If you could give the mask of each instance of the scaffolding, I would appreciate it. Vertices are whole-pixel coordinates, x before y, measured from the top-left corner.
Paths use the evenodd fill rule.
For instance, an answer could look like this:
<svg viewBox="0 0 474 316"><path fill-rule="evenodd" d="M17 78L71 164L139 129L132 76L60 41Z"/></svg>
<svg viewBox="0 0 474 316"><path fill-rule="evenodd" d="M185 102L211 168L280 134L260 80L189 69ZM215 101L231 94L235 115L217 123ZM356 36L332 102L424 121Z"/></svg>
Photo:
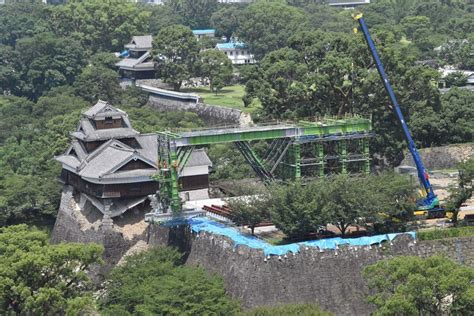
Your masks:
<svg viewBox="0 0 474 316"><path fill-rule="evenodd" d="M297 123L282 123L245 127L231 127L175 132L166 131L157 133L158 143L159 170L154 179L158 181L160 189L159 198L159 211L163 213L171 211L176 216L183 210L179 196L179 176L195 146L204 146L221 143L234 143L259 178L267 184L276 179L291 180L299 180L303 178L321 177L328 173L370 173L369 138L373 136L370 119L354 116L349 116L344 118L324 118L313 121L301 121ZM265 141L269 143L266 152L260 157L254 150L250 144L255 141Z"/></svg>

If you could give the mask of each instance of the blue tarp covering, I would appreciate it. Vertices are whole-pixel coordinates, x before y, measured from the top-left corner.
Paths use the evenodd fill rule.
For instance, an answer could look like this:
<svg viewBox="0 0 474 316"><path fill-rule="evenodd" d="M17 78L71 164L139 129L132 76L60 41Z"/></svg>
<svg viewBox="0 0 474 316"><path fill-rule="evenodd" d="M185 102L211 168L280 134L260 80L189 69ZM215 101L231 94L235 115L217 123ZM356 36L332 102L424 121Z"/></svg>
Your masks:
<svg viewBox="0 0 474 316"><path fill-rule="evenodd" d="M121 52L119 56L119 57L124 58L129 57L129 51L127 50L125 50Z"/></svg>
<svg viewBox="0 0 474 316"><path fill-rule="evenodd" d="M209 232L218 235L225 236L233 240L235 246L241 245L245 245L251 248L262 249L265 255L276 255L281 256L286 254L289 252L295 253L299 252L300 247L317 247L321 249L335 249L340 245L365 246L379 243L383 241L390 241L400 234L396 233L372 236L368 237L352 238L343 239L339 237L323 239L283 245L272 245L262 240L252 236L243 234L236 229L204 217L200 217L188 220L193 232L199 233L201 231ZM415 238L415 232L403 233L408 234Z"/></svg>

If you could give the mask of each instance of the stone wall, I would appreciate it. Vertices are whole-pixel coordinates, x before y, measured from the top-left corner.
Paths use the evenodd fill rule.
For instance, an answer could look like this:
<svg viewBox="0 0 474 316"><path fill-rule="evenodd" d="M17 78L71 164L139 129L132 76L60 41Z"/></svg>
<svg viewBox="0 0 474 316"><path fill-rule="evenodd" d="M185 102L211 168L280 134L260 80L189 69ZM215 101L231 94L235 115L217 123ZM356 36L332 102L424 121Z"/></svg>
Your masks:
<svg viewBox="0 0 474 316"><path fill-rule="evenodd" d="M101 228L102 214L92 208L85 207L80 208L78 198L75 194L74 189L70 186L64 186L61 198L60 206L55 224L52 233L51 243L69 242L96 243L104 245L104 257L105 264L100 267L96 267L93 272L93 276L96 281L101 281L106 273L118 263L127 252L142 241L147 241L147 229L134 235L123 233L119 225L115 228L111 230L105 230ZM140 219L143 221L143 214L139 214ZM133 212L129 212L129 216L133 215Z"/></svg>
<svg viewBox="0 0 474 316"><path fill-rule="evenodd" d="M240 300L246 308L258 306L291 303L316 303L324 309L333 312L337 315L369 315L373 308L365 301L369 292L361 273L364 267L379 260L400 255L416 255L425 257L438 253L445 253L448 257L474 267L474 238L454 239L420 242L415 242L407 235L400 236L390 245L367 247L341 247L338 251L328 250L321 252L316 248L311 247L304 249L296 255L290 254L286 257L273 257L265 262L263 251L241 246L234 249L231 241L225 238L201 232L198 237L193 238L187 264L202 266L207 270L222 275L228 292L233 297Z"/></svg>
<svg viewBox="0 0 474 316"><path fill-rule="evenodd" d="M419 150L421 157L426 168L430 170L456 168L458 164L465 161L474 156L474 143L468 143L466 144L457 144L428 148L423 148ZM413 159L409 153L406 153L404 159L400 165L404 165L415 166Z"/></svg>
<svg viewBox="0 0 474 316"><path fill-rule="evenodd" d="M217 106L213 106L200 103L184 102L171 99L163 98L151 95L149 98L149 105L154 108L160 111L187 111L195 113L208 125L212 126L231 125L248 125L251 121L250 116L249 115L238 110Z"/></svg>

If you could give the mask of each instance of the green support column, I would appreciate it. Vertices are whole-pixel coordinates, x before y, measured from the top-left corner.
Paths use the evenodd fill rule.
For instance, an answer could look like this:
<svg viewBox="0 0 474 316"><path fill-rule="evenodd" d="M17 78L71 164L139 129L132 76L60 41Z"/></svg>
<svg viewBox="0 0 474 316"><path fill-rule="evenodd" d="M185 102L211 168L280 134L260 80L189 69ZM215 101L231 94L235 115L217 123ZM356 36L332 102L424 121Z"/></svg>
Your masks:
<svg viewBox="0 0 474 316"><path fill-rule="evenodd" d="M319 168L319 176L322 177L324 176L324 163L325 165L324 156L324 147L323 143L319 142L317 142L316 145L316 157L318 158Z"/></svg>
<svg viewBox="0 0 474 316"><path fill-rule="evenodd" d="M338 142L339 152L340 160L342 168L341 171L342 174L347 174L347 144L345 140L342 140Z"/></svg>
<svg viewBox="0 0 474 316"><path fill-rule="evenodd" d="M294 179L296 180L300 180L301 178L301 144L300 144L296 142L291 145L292 149L294 164L294 169L295 167L294 174Z"/></svg>
<svg viewBox="0 0 474 316"><path fill-rule="evenodd" d="M365 138L363 140L362 138L363 155L365 159L364 164L364 173L368 175L369 173L370 175L370 158L369 143L369 139Z"/></svg>
<svg viewBox="0 0 474 316"><path fill-rule="evenodd" d="M178 170L179 166L179 162L177 156L176 145L174 141L171 141L170 146L169 154L169 158L171 182L171 208L172 212L176 215L182 211L182 207L181 200L179 196Z"/></svg>

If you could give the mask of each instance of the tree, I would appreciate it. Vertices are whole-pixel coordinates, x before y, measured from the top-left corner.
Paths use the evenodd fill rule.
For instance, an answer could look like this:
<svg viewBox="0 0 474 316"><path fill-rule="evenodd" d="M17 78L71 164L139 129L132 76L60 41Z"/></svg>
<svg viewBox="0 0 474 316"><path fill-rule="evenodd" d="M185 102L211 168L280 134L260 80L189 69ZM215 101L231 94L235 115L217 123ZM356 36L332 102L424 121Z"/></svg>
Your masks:
<svg viewBox="0 0 474 316"><path fill-rule="evenodd" d="M474 279L474 269L460 265L444 257L436 256L424 259L417 257L403 256L381 261L365 268L363 273L368 282L368 286L374 291L374 295L369 296L369 301L377 307L376 315L439 315L450 314L463 315L471 313L474 302L474 287L472 283Z"/></svg>
<svg viewBox="0 0 474 316"><path fill-rule="evenodd" d="M110 53L111 52L101 52L95 54L91 56L90 60L90 64L96 67L102 67L107 68L112 70L116 70L118 68L114 65L120 60L115 55Z"/></svg>
<svg viewBox="0 0 474 316"><path fill-rule="evenodd" d="M268 197L264 196L260 194L247 197L230 199L226 200L226 202L232 211L232 220L235 224L240 226L247 225L251 230L251 234L254 235L254 230L257 224L269 219L270 215L268 211Z"/></svg>
<svg viewBox="0 0 474 316"><path fill-rule="evenodd" d="M3 4L0 13L0 44L15 46L16 41L25 37L32 37L37 34L47 31L48 26L47 21L44 17L45 7L40 1L27 1L15 2L7 1L7 3Z"/></svg>
<svg viewBox="0 0 474 316"><path fill-rule="evenodd" d="M472 123L474 120L474 113L472 110L472 105L474 101L474 93L466 90L453 87L446 93L441 96L441 109L437 119L442 122L442 134L441 143L447 143L468 142L472 141L472 135L474 135L474 127Z"/></svg>
<svg viewBox="0 0 474 316"><path fill-rule="evenodd" d="M424 16L408 16L404 18L400 22L405 32L405 33L409 39L413 39L417 38L417 33L425 29L429 29L430 25L430 20L428 17Z"/></svg>
<svg viewBox="0 0 474 316"><path fill-rule="evenodd" d="M53 6L47 6L48 14L47 19L50 29L59 36L78 39L81 42L84 48L91 52L118 50L122 49L124 44L128 42L132 36L146 33L148 26L149 11L141 10L139 6L129 1L113 0L109 1L93 0L72 0L63 5Z"/></svg>
<svg viewBox="0 0 474 316"><path fill-rule="evenodd" d="M217 9L218 4L217 0L171 0L166 3L173 9L175 14L181 16L185 25L193 29L207 28L210 24L209 20L212 15Z"/></svg>
<svg viewBox="0 0 474 316"><path fill-rule="evenodd" d="M63 38L57 37L50 33L42 33L30 38L25 38L18 40L15 49L18 59L16 63L15 71L19 73L19 94L23 95L35 100L51 88L72 83L80 72L86 63L86 57L83 49L77 41L67 38Z"/></svg>
<svg viewBox="0 0 474 316"><path fill-rule="evenodd" d="M444 80L447 88L454 87L461 87L466 86L467 82L467 75L466 75L462 72L454 72L449 74L444 78Z"/></svg>
<svg viewBox="0 0 474 316"><path fill-rule="evenodd" d="M352 225L365 223L363 218L367 215L371 215L378 211L376 204L376 193L370 191L367 179L351 177L344 175L337 175L327 181L323 193L323 204L322 211L329 223L333 224L339 229L343 236L346 234L348 228Z"/></svg>
<svg viewBox="0 0 474 316"><path fill-rule="evenodd" d="M255 308L249 311L242 313L242 316L285 316L289 315L308 316L329 316L332 314L321 310L318 306L311 304L288 304L286 305L282 305L271 307L261 307Z"/></svg>
<svg viewBox="0 0 474 316"><path fill-rule="evenodd" d="M116 72L108 68L94 66L90 65L85 68L77 78L73 85L77 95L90 102L94 102L100 99L105 100L112 103L116 103L120 102L121 89L119 83L118 77Z"/></svg>
<svg viewBox="0 0 474 316"><path fill-rule="evenodd" d="M173 86L174 90L179 91L183 81L191 78L197 67L199 48L197 41L190 28L180 25L174 25L162 29L153 42L153 55L158 76L162 78L166 82L170 82Z"/></svg>
<svg viewBox="0 0 474 316"><path fill-rule="evenodd" d="M254 176L254 174L251 168L243 156L233 144L227 143L217 144L210 146L208 154L213 164L213 173L211 173L211 180L242 179Z"/></svg>
<svg viewBox="0 0 474 316"><path fill-rule="evenodd" d="M200 70L201 76L209 80L209 86L211 91L216 93L225 86L229 84L232 77L232 64L226 54L220 51L216 50L205 50L200 53Z"/></svg>
<svg viewBox="0 0 474 316"><path fill-rule="evenodd" d="M300 238L309 233L316 232L328 222L325 217L322 211L322 206L324 202L323 198L323 182L316 182L303 186L298 182L283 186L275 186L270 189L269 210L271 215L271 219L278 229L285 233L290 238Z"/></svg>
<svg viewBox="0 0 474 316"><path fill-rule="evenodd" d="M69 244L49 245L48 240L48 233L28 228L25 224L14 226L0 228L0 313L5 314L28 314L45 315L62 313L68 309L79 311L89 309L93 306L92 293L92 284L88 274L92 266L102 262L101 256L103 251L103 247L95 244Z"/></svg>
<svg viewBox="0 0 474 316"><path fill-rule="evenodd" d="M163 28L173 25L178 24L184 24L184 18L175 12L173 11L172 7L165 5L155 5L153 6L147 6L147 8L151 13L149 20L149 33L154 35L159 33Z"/></svg>
<svg viewBox="0 0 474 316"><path fill-rule="evenodd" d="M227 41L230 41L232 36L237 29L239 25L240 20L240 16L242 13L241 6L227 5L222 7L213 13L210 20L212 25L216 30L216 34L226 37Z"/></svg>
<svg viewBox="0 0 474 316"><path fill-rule="evenodd" d="M474 167L474 159L471 159L459 165L458 168L459 173L458 178L458 183L456 187L451 187L449 196L446 203L446 209L453 212L452 220L455 227L457 224L459 211L461 206L468 200L472 197L473 191Z"/></svg>
<svg viewBox="0 0 474 316"><path fill-rule="evenodd" d="M182 261L182 255L173 249L161 247L128 257L124 265L117 267L112 271L107 284L107 291L101 302L105 315L119 314L123 315L134 314L161 315L201 315L205 314L222 315L230 315L236 313L239 309L238 305L227 297L221 279L214 275L208 275L203 269L180 265Z"/></svg>
<svg viewBox="0 0 474 316"><path fill-rule="evenodd" d="M252 52L257 60L261 60L269 52L285 47L289 38L299 30L303 29L307 21L307 17L300 9L276 2L257 2L250 5L244 9L239 27L237 31L238 38L248 44Z"/></svg>

